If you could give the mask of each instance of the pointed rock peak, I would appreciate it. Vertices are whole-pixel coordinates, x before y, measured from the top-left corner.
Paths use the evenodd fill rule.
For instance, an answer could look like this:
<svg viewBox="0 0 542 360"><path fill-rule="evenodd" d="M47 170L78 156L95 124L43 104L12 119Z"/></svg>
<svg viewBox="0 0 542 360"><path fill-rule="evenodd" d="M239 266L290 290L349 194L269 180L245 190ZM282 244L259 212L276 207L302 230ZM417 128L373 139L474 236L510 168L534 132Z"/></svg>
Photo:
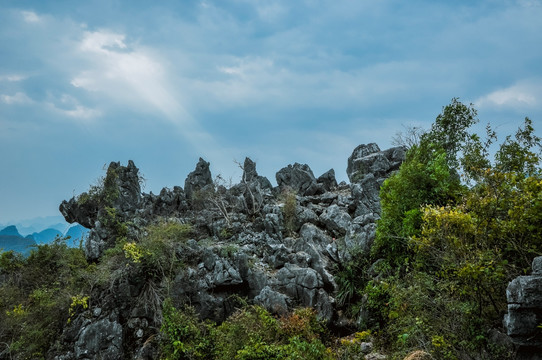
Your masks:
<svg viewBox="0 0 542 360"><path fill-rule="evenodd" d="M319 177L318 176L317 183L324 185L323 186L325 191L329 191L337 187L338 185L337 181L336 180L335 173L334 169L330 169Z"/></svg>
<svg viewBox="0 0 542 360"><path fill-rule="evenodd" d="M243 179L247 182L249 182L257 178L258 178L258 174L256 170L256 163L249 158L247 156L244 161L243 168Z"/></svg>
<svg viewBox="0 0 542 360"><path fill-rule="evenodd" d="M195 170L188 175L185 181L185 193L187 198L190 199L192 196L193 192L201 189L207 185L212 184L212 176L210 170L210 163L206 161L200 157L195 169Z"/></svg>

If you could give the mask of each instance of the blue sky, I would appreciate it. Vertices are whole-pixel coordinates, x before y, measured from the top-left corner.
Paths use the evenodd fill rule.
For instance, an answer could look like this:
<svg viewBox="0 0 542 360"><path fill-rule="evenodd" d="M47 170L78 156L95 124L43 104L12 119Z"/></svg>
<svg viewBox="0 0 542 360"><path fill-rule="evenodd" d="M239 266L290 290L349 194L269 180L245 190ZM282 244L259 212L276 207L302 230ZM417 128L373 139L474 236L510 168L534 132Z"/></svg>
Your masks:
<svg viewBox="0 0 542 360"><path fill-rule="evenodd" d="M339 180L346 180L346 162L353 149L361 143L377 142L382 149L391 146L393 135L405 125L428 126L453 96L476 105L482 125L490 121L501 134L512 133L528 115L541 135L542 115L542 0L422 1L339 1L210 0L198 1L1 1L0 11L0 223L58 214L58 203L85 190L104 173L104 164L133 159L147 180L145 192L157 192L164 186L182 185L200 156L211 162L211 171L237 182L241 174L234 162L248 156L257 162L258 171L274 182L275 172L293 162L308 163L317 176L333 167Z"/></svg>

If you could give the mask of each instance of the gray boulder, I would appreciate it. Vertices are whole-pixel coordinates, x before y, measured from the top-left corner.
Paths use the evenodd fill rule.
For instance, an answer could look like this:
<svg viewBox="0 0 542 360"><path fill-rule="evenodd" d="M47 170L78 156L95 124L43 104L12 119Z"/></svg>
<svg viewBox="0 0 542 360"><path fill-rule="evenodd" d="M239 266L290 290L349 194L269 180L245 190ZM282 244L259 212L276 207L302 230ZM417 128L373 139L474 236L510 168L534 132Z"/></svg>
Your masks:
<svg viewBox="0 0 542 360"><path fill-rule="evenodd" d="M261 291L259 295L254 298L255 303L262 306L272 313L283 316L287 314L288 310L288 306L289 298L285 295L273 290L269 286L265 286Z"/></svg>
<svg viewBox="0 0 542 360"><path fill-rule="evenodd" d="M293 165L289 165L283 168L276 173L276 177L277 183L281 188L288 187L301 196L308 196L323 193L323 186L317 182L312 171L308 165L296 163Z"/></svg>
<svg viewBox="0 0 542 360"><path fill-rule="evenodd" d="M323 223L327 230L337 237L345 235L350 225L352 220L350 215L343 209L342 209L337 205L331 205L320 215L319 220Z"/></svg>
<svg viewBox="0 0 542 360"><path fill-rule="evenodd" d="M387 178L391 173L399 168L400 164L405 160L406 148L402 147L396 147L383 151L380 150L377 144L372 143L367 145L363 144L358 146L349 157L347 165L347 174L351 183L356 183L362 181L366 175L372 174L376 179Z"/></svg>
<svg viewBox="0 0 542 360"><path fill-rule="evenodd" d="M123 359L122 340L123 329L116 316L113 313L110 317L91 322L81 327L75 345L74 350L76 359Z"/></svg>
<svg viewBox="0 0 542 360"><path fill-rule="evenodd" d="M352 183L350 186L353 200L356 208L354 216L356 217L371 213L380 214L381 210L379 193L380 195L380 185L377 179L372 174L368 174L358 183Z"/></svg>
<svg viewBox="0 0 542 360"><path fill-rule="evenodd" d="M356 147L353 151L351 155L348 159L347 166L347 175L351 183L352 182L356 182L354 180L355 175L359 172L363 174L366 173L366 169L363 168L360 163L360 159L362 159L372 154L380 152L380 149L376 143L371 143L369 144L362 144Z"/></svg>
<svg viewBox="0 0 542 360"><path fill-rule="evenodd" d="M542 257L538 257L533 260L533 265L534 273L529 276L519 276L510 282L506 292L508 304L508 312L504 318L504 327L514 343L519 347L518 352L518 359L536 359L528 355L534 353L542 354L542 334L538 327L542 322L542 275L540 271L542 268Z"/></svg>
<svg viewBox="0 0 542 360"><path fill-rule="evenodd" d="M317 183L322 185L324 190L326 191L330 191L334 189L338 186L338 184L336 180L335 173L334 169L330 169L319 177L317 179Z"/></svg>

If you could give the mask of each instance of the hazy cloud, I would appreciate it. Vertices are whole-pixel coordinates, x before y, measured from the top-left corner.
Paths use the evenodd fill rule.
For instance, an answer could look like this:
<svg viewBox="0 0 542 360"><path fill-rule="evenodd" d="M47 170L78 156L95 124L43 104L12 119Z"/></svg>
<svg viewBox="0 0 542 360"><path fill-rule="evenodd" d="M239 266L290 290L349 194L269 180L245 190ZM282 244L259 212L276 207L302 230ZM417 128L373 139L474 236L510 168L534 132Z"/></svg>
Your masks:
<svg viewBox="0 0 542 360"><path fill-rule="evenodd" d="M10 105L16 105L32 103L32 100L24 93L22 92L18 92L13 95L6 95L4 94L0 95L0 100L4 103Z"/></svg>
<svg viewBox="0 0 542 360"><path fill-rule="evenodd" d="M0 75L0 81L17 82L26 79L26 76L21 75L17 74L10 74L6 75Z"/></svg>
<svg viewBox="0 0 542 360"><path fill-rule="evenodd" d="M523 81L506 88L496 90L482 97L475 101L475 104L480 107L490 107L494 106L516 108L526 108L540 107L542 104L542 83L538 83L530 81Z"/></svg>
<svg viewBox="0 0 542 360"><path fill-rule="evenodd" d="M149 51L134 44L128 46L125 41L126 35L103 30L84 33L78 49L81 55L87 57L88 61L78 75L72 78L71 83L74 87L83 88L89 91L98 92L126 106L137 108L146 107L153 111L158 110L171 121L179 121L184 114L181 106L172 94L172 89L167 80L168 75L161 61Z"/></svg>
<svg viewBox="0 0 542 360"><path fill-rule="evenodd" d="M21 14L23 16L23 20L28 23L37 23L41 21L41 19L35 12L31 11L22 11Z"/></svg>

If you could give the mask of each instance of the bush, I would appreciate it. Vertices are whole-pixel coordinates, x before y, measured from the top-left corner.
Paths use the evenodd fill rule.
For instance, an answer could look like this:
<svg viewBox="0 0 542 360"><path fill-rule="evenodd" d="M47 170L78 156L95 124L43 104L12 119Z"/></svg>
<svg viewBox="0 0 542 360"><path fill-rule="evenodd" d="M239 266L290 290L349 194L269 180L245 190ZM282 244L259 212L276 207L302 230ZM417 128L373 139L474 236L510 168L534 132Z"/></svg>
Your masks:
<svg viewBox="0 0 542 360"><path fill-rule="evenodd" d="M284 219L284 225L286 232L287 236L292 236L297 229L297 199L295 191L289 189L285 189L282 194L282 197L284 204L282 208L282 211Z"/></svg>

